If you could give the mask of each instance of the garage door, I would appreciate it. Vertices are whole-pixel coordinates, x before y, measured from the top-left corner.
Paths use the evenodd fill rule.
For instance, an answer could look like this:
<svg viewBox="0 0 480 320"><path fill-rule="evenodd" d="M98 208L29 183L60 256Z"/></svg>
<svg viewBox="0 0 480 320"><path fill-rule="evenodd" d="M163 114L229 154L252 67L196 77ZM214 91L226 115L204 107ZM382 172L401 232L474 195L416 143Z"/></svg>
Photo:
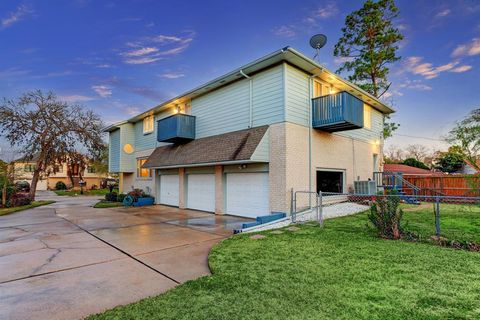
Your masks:
<svg viewBox="0 0 480 320"><path fill-rule="evenodd" d="M48 188L48 180L46 179L41 179L37 181L37 185L36 190L41 191L47 190ZM31 182L32 181L28 182L31 183Z"/></svg>
<svg viewBox="0 0 480 320"><path fill-rule="evenodd" d="M254 218L258 216L270 214L269 205L269 184L268 173L231 173L226 175L226 213L228 214Z"/></svg>
<svg viewBox="0 0 480 320"><path fill-rule="evenodd" d="M160 175L160 203L173 206L179 206L179 175Z"/></svg>
<svg viewBox="0 0 480 320"><path fill-rule="evenodd" d="M191 174L187 176L187 207L193 209L211 212L215 211L215 174Z"/></svg>

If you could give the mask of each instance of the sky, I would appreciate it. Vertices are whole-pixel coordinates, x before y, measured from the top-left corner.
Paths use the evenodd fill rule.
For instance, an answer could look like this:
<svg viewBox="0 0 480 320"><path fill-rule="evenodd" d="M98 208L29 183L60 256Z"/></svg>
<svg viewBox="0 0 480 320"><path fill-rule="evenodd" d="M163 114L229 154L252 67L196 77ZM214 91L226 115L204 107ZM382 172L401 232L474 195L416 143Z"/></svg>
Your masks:
<svg viewBox="0 0 480 320"><path fill-rule="evenodd" d="M307 42L314 33L325 33L329 40L320 53L320 62L334 72L342 61L333 56L333 47L341 35L341 29L347 14L361 7L362 1L345 0L337 1L269 1L186 1L125 0L119 1L68 0L30 1L0 1L0 97L15 98L27 91L38 89L55 92L62 100L92 109L102 116L107 124L126 119L201 84L288 45L310 56L315 53ZM410 144L421 144L437 149L447 147L442 140L454 123L467 115L473 108L480 108L480 0L396 0L401 13L395 23L406 38L400 43L400 61L391 66L390 79L392 86L385 99L397 110L391 120L401 124L394 137L387 140L387 148L394 146L404 147ZM0 137L0 147L6 148Z"/></svg>

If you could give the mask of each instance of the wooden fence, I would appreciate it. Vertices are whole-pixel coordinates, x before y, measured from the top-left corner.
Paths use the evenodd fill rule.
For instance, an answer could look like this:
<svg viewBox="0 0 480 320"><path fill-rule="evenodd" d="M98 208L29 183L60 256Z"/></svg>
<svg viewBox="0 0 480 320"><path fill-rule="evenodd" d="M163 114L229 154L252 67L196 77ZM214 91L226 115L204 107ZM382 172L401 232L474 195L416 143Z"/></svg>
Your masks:
<svg viewBox="0 0 480 320"><path fill-rule="evenodd" d="M428 195L463 196L476 197L480 196L480 175L429 175L428 176L422 175L404 175L403 179L420 188L423 195Z"/></svg>

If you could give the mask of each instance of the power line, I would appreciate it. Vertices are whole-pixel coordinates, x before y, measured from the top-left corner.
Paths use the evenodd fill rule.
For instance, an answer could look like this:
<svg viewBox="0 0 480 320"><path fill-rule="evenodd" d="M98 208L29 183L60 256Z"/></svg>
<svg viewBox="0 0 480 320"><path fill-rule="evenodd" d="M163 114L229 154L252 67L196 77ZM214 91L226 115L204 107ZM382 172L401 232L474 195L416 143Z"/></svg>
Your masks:
<svg viewBox="0 0 480 320"><path fill-rule="evenodd" d="M441 139L439 139L428 137L417 136L409 135L395 133L394 135L399 136L407 137L412 138L424 139L428 140L437 141L446 142L445 140Z"/></svg>

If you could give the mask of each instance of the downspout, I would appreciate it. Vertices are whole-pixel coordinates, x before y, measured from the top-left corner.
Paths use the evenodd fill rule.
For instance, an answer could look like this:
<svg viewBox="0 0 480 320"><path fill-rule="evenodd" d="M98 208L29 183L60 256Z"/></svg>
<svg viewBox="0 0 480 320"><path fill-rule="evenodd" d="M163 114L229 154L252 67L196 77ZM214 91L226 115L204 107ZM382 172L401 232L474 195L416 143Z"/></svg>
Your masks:
<svg viewBox="0 0 480 320"><path fill-rule="evenodd" d="M309 137L308 135L309 143L309 148L308 146L309 152L309 175L308 173L309 179L309 192L312 192L312 179L313 181L312 174L312 132L313 128L312 119L313 101L312 103L313 95L313 81L312 79L320 75L323 70L323 69L319 71L321 72L312 75L308 77L309 94L309 104L308 117ZM311 197L309 197L309 205L311 208Z"/></svg>
<svg viewBox="0 0 480 320"><path fill-rule="evenodd" d="M253 124L253 83L252 78L244 73L243 70L240 70L240 74L249 80L249 128L252 128Z"/></svg>

